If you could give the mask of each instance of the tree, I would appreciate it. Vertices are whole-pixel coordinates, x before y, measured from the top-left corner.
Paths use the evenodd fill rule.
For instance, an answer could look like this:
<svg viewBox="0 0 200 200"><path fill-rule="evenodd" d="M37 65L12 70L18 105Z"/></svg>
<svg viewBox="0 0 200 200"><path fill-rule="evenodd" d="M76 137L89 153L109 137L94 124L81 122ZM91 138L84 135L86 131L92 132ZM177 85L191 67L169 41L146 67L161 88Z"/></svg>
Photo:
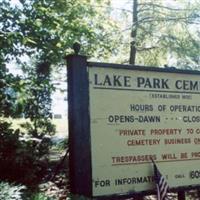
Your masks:
<svg viewBox="0 0 200 200"><path fill-rule="evenodd" d="M22 125L26 130L25 134L18 130L14 130L4 121L0 121L1 135L0 167L2 174L2 179L7 179L22 182L28 184L34 183L39 178L40 180L44 167L41 166L43 159L48 152L49 144L48 135L54 134L54 128L50 122L51 114L50 108L51 104L51 100L50 96L53 89L51 81L51 71L52 67L56 67L64 62L63 58L66 54L70 53L72 44L77 41L83 46L82 53L89 56L93 55L99 58L109 56L112 51L116 51L115 47L116 43L113 31L116 27L115 23L109 19L110 14L109 1L107 0L90 1L86 0L51 0L47 1L41 0L20 0L20 4L12 5L9 0L2 0L0 3L0 43L1 47L0 52L0 86L0 111L3 117L14 116L17 110L31 121ZM9 85L9 81L12 75L7 73L6 64L12 59L17 60L25 74L17 81L19 86L16 95L14 89L18 84ZM25 54L33 61L29 63L20 60ZM7 158L6 162L2 162L5 156ZM12 170L15 174L9 173Z"/></svg>
<svg viewBox="0 0 200 200"><path fill-rule="evenodd" d="M0 48L1 46L0 53L0 62L1 68L5 68L5 63L10 61L11 57L14 55L22 55L20 54L24 52L17 46L21 43L21 34L17 31L16 26L17 28L17 22L20 18L20 14L19 10L14 8L10 5L10 1L6 0L4 1L0 1L0 14L1 12L0 19Z"/></svg>
<svg viewBox="0 0 200 200"><path fill-rule="evenodd" d="M24 117L30 119L31 123L27 122L22 126L26 127L28 129L29 133L33 138L38 139L43 139L47 136L51 136L55 133L55 129L54 125L51 124L52 115L51 110L51 97L50 95L54 89L53 85L50 82L50 68L48 68L49 65L45 63L40 63L36 64L36 69L35 67L24 69L25 75L26 75L24 83L23 93L21 93L21 97L23 102L22 105L23 109Z"/></svg>
<svg viewBox="0 0 200 200"><path fill-rule="evenodd" d="M199 40L199 35L197 27L199 23L200 18L199 11L199 3L197 2L190 3L190 1L176 1L174 5L168 4L164 1L133 0L133 17L132 36L133 40L131 44L130 61L131 64L155 65L157 66L167 64L170 58L178 61L173 65L182 65L182 67L198 67L200 63L198 53L200 49Z"/></svg>
<svg viewBox="0 0 200 200"><path fill-rule="evenodd" d="M136 39L137 35L138 23L138 2L139 1L135 0L133 2L133 20L132 20L134 27L133 27L131 32L131 36L133 40L131 43L130 52L130 59L129 63L134 65L135 64L136 56L137 49L136 48Z"/></svg>
<svg viewBox="0 0 200 200"><path fill-rule="evenodd" d="M63 56L73 51L71 49L74 42L77 41L82 44L82 53L89 56L97 57L98 59L109 57L110 53L114 51L116 52L116 37L113 36L117 27L114 22L110 18L109 0L94 1L82 0L48 0L50 1L36 0L32 1L26 0L20 0L20 4L13 6L9 0L4 0L0 2L1 19L0 26L0 42L2 47L6 47L0 50L0 64L7 62L14 57L18 62L22 62L19 56L27 55L36 61L37 65L47 70L51 71L51 67L57 67L64 62ZM26 62L26 69L31 68L32 62L29 66ZM50 81L50 77L44 81ZM51 92L49 94L48 99L50 99ZM48 87L52 87L50 83Z"/></svg>
<svg viewBox="0 0 200 200"><path fill-rule="evenodd" d="M20 4L12 5L9 0L4 0L0 2L1 19L0 26L0 42L1 46L0 55L0 64L6 63L13 58L20 62L22 62L19 56L26 55L35 60L37 64L35 67L40 66L43 71L47 70L51 71L52 66L57 66L64 61L63 59L64 55L70 53L72 45L75 41L79 41L83 45L82 52L83 54L95 56L99 58L108 56L110 52L115 51L116 37L111 37L115 34L112 33L117 27L114 22L110 18L109 0L94 1L82 0L51 0L47 1L41 0L36 0L32 1L26 0L19 0ZM51 91L49 88L49 93L47 94L50 103ZM26 63L25 63L27 69L32 67ZM46 78L45 82L50 80L50 78ZM35 76L39 77L41 74L39 73ZM49 82L49 87L52 87ZM38 70L34 71L37 73Z"/></svg>
<svg viewBox="0 0 200 200"><path fill-rule="evenodd" d="M25 53L32 57L33 55L42 62L48 61L51 64L56 64L62 61L64 55L70 53L73 42L78 41L83 47L81 52L90 55L94 55L98 50L98 57L107 56L116 46L116 37L113 37L117 27L110 17L109 0L94 1L82 0L48 0L50 1L36 0L32 1L26 0L20 0L21 4L14 7L10 4L8 0L3 0L1 3L1 10L3 14L1 25L3 27L3 40L11 43L8 39L9 35L13 35L11 49L3 53L5 54L17 56ZM21 48L13 48L17 46Z"/></svg>

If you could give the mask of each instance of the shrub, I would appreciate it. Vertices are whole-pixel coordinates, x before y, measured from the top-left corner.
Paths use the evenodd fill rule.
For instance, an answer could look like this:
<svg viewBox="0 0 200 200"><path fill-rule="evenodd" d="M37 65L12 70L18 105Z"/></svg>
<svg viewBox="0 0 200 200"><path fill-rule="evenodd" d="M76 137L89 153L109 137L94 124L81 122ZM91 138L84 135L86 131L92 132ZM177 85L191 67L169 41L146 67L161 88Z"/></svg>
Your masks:
<svg viewBox="0 0 200 200"><path fill-rule="evenodd" d="M36 70L29 70L28 77L15 77L9 73L6 67L0 67L0 179L23 183L23 184L30 185L37 184L42 178L47 167L48 167L47 162L48 153L51 143L50 137L46 137L54 134L56 128L50 123L51 113L51 100L50 95L53 88L50 83L49 73L43 72L47 65L38 65ZM4 120L8 117L14 118L14 117L24 116L24 117L29 119L30 123L25 124L24 127L27 130L23 134L19 129L15 130L11 128L11 124Z"/></svg>
<svg viewBox="0 0 200 200"><path fill-rule="evenodd" d="M31 200L56 200L54 198L45 196L44 194L40 193L36 193L32 195L30 199Z"/></svg>
<svg viewBox="0 0 200 200"><path fill-rule="evenodd" d="M0 199L3 200L22 200L23 198L23 193L26 188L24 187L26 186L18 185L12 185L6 182L0 182Z"/></svg>
<svg viewBox="0 0 200 200"><path fill-rule="evenodd" d="M38 183L42 178L47 168L47 150L49 146L50 142L50 138L43 138L40 140L36 140L32 137L28 138L24 138L24 135L18 130L14 130L10 128L10 124L6 122L0 121L0 179L3 180L9 180L9 181L22 183L28 185L33 185Z"/></svg>

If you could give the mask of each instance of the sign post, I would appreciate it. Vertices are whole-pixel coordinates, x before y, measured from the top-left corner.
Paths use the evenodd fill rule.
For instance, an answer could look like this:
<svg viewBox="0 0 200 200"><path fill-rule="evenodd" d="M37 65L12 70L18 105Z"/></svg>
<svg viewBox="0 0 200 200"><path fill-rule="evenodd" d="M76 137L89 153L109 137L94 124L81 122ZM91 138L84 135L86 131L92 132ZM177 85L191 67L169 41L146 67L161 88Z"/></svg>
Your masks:
<svg viewBox="0 0 200 200"><path fill-rule="evenodd" d="M89 92L88 87L89 81L87 77L87 64L85 56L73 55L67 56L68 76L68 88L69 116L68 114L69 122L69 153L70 187L72 193L77 194L88 196L92 196L92 191L91 184L92 186L91 161L91 150L90 135L89 112L88 108L89 102Z"/></svg>
<svg viewBox="0 0 200 200"><path fill-rule="evenodd" d="M68 73L69 124L70 176L72 193L96 198L131 197L138 195L152 194L155 190L155 185L151 158L155 161L159 169L166 179L170 187L175 191L198 187L200 179L200 171L198 167L200 164L200 153L199 149L200 143L200 83L199 78L200 72L192 71L125 65L102 63L87 62L86 56L72 55L67 57ZM183 197L183 193L179 192L179 196Z"/></svg>
<svg viewBox="0 0 200 200"><path fill-rule="evenodd" d="M178 194L178 200L185 200L186 199L185 196L185 192L183 191L179 191Z"/></svg>

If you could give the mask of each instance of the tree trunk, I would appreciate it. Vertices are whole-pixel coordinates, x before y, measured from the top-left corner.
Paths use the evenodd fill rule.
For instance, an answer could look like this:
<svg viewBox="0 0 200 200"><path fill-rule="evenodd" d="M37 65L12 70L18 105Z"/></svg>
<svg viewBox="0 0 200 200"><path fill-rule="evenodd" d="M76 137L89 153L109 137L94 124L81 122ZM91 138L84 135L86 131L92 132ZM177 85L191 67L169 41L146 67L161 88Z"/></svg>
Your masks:
<svg viewBox="0 0 200 200"><path fill-rule="evenodd" d="M185 200L186 199L185 196L185 192L183 191L179 191L178 194L178 200Z"/></svg>
<svg viewBox="0 0 200 200"><path fill-rule="evenodd" d="M132 39L132 41L130 45L130 58L129 63L133 65L135 64L136 56L136 43L137 29L138 23L137 25L138 19L138 0L133 0L133 22L131 35Z"/></svg>

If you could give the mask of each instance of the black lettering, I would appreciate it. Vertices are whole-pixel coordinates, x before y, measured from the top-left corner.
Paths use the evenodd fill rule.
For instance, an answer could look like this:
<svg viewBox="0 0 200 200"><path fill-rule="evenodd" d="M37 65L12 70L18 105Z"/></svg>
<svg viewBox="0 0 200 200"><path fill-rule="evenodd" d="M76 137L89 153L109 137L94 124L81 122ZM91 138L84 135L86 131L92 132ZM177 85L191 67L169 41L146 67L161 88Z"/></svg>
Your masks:
<svg viewBox="0 0 200 200"><path fill-rule="evenodd" d="M168 81L168 79L162 79L162 88L165 89L163 88L169 89L169 87L167 83Z"/></svg>
<svg viewBox="0 0 200 200"><path fill-rule="evenodd" d="M96 85L102 85L102 82L98 82L98 74L94 74L94 76L95 82L94 80L95 84Z"/></svg>
<svg viewBox="0 0 200 200"><path fill-rule="evenodd" d="M191 90L198 90L199 89L198 86L198 81L192 82L192 80L190 86Z"/></svg>
<svg viewBox="0 0 200 200"><path fill-rule="evenodd" d="M120 76L118 76L114 75L113 80L113 85L116 86L122 86L121 82L118 80L122 77Z"/></svg>
<svg viewBox="0 0 200 200"><path fill-rule="evenodd" d="M190 171L189 175L191 179L196 179L200 178L200 170L196 170L194 171Z"/></svg>
<svg viewBox="0 0 200 200"><path fill-rule="evenodd" d="M124 76L124 86L127 87L131 87L130 82L131 77L129 76Z"/></svg>
<svg viewBox="0 0 200 200"><path fill-rule="evenodd" d="M112 86L112 84L109 76L107 75L106 74L105 79L103 85L106 86L104 85L111 86Z"/></svg>
<svg viewBox="0 0 200 200"><path fill-rule="evenodd" d="M199 85L200 83L197 81L183 80L178 80L175 82L175 86L177 89L190 90L194 90L198 91L199 89Z"/></svg>
<svg viewBox="0 0 200 200"><path fill-rule="evenodd" d="M181 80L177 80L175 84L175 87L178 89L182 89L181 81L182 82Z"/></svg>
<svg viewBox="0 0 200 200"><path fill-rule="evenodd" d="M154 88L160 88L160 79L153 79L153 82Z"/></svg>
<svg viewBox="0 0 200 200"><path fill-rule="evenodd" d="M147 88L152 88L152 86L149 78L147 78L145 83L144 88L149 87Z"/></svg>
<svg viewBox="0 0 200 200"><path fill-rule="evenodd" d="M134 121L134 116L130 115L131 116L126 115L128 116L124 115L109 115L108 118L108 122L111 123L133 123Z"/></svg>
<svg viewBox="0 0 200 200"><path fill-rule="evenodd" d="M143 77L137 77L137 87L142 87L140 86L144 85L145 81L145 78Z"/></svg>

